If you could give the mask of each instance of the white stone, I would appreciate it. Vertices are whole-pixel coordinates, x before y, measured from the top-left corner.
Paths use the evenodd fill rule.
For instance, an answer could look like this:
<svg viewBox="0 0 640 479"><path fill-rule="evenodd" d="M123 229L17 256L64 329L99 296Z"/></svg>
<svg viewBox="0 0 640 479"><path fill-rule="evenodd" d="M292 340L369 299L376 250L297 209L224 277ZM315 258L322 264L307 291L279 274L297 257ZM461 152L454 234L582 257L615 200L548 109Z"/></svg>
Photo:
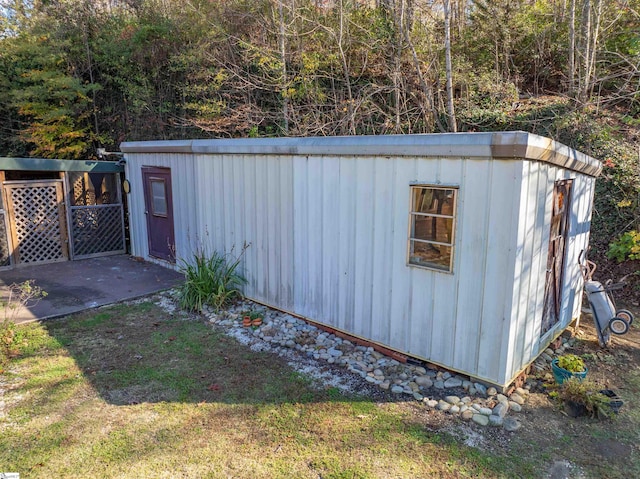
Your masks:
<svg viewBox="0 0 640 479"><path fill-rule="evenodd" d="M488 416L492 415L492 409L484 407L481 407L479 411L479 413L483 415Z"/></svg>
<svg viewBox="0 0 640 479"><path fill-rule="evenodd" d="M427 406L431 408L436 408L438 404L438 401L431 399L433 400L428 400L426 403Z"/></svg>
<svg viewBox="0 0 640 479"><path fill-rule="evenodd" d="M471 419L474 415L474 413L471 409L467 409L461 413L461 417L462 419L467 421Z"/></svg>
<svg viewBox="0 0 640 479"><path fill-rule="evenodd" d="M484 426L488 425L489 421L489 416L484 415L480 414L473 414L472 419L475 422L480 425Z"/></svg>
<svg viewBox="0 0 640 479"><path fill-rule="evenodd" d="M458 378L448 378L444 383L444 387L447 388L452 388L461 387L462 385L462 380Z"/></svg>
<svg viewBox="0 0 640 479"><path fill-rule="evenodd" d="M520 422L517 419L509 417L504 420L503 427L506 430L510 432L514 432L518 430L521 426Z"/></svg>
<svg viewBox="0 0 640 479"><path fill-rule="evenodd" d="M497 394L496 399L497 401L502 402L507 402L508 400L507 396L506 396L502 394Z"/></svg>
<svg viewBox="0 0 640 479"><path fill-rule="evenodd" d="M438 403L437 409L443 411L448 411L451 407L452 406L448 403L442 400L441 399Z"/></svg>
<svg viewBox="0 0 640 479"><path fill-rule="evenodd" d="M497 391L495 387L489 387L486 391L486 392L488 396L492 396L497 394Z"/></svg>
<svg viewBox="0 0 640 479"><path fill-rule="evenodd" d="M460 407L459 407L456 405L452 405L449 411L452 414L458 414L460 411Z"/></svg>
<svg viewBox="0 0 640 479"><path fill-rule="evenodd" d="M495 415L504 418L508 412L509 406L507 402L500 402L499 404L494 407L492 411L492 415Z"/></svg>
<svg viewBox="0 0 640 479"><path fill-rule="evenodd" d="M460 401L459 397L455 396L446 396L444 399L446 402L452 405L457 405Z"/></svg>
<svg viewBox="0 0 640 479"><path fill-rule="evenodd" d="M404 388L400 386L396 385L391 388L391 392L395 394L400 394L404 392Z"/></svg>
<svg viewBox="0 0 640 479"><path fill-rule="evenodd" d="M483 396L487 394L487 389L483 384L479 383L474 383L474 388L475 386L476 391L480 393L480 395L484 395Z"/></svg>
<svg viewBox="0 0 640 479"><path fill-rule="evenodd" d="M504 421L503 417L501 417L496 415L493 415L489 416L489 425L490 425L495 427L502 426Z"/></svg>
<svg viewBox="0 0 640 479"><path fill-rule="evenodd" d="M517 403L511 401L507 404L509 404L510 410L511 410L515 412L521 412L522 410L522 406Z"/></svg>
<svg viewBox="0 0 640 479"><path fill-rule="evenodd" d="M524 398L518 394L517 393L513 393L510 397L510 400L520 405L523 405L525 402Z"/></svg>
<svg viewBox="0 0 640 479"><path fill-rule="evenodd" d="M431 387L433 385L433 381L427 376L422 375L424 376L419 376L415 378L415 383L422 387L427 388Z"/></svg>

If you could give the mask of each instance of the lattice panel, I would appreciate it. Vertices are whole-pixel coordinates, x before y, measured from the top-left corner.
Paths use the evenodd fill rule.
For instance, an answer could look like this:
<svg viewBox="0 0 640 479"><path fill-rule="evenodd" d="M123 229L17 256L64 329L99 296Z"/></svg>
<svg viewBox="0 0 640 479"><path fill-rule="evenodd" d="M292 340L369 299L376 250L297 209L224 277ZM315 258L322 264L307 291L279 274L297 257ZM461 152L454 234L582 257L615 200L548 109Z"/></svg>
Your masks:
<svg viewBox="0 0 640 479"><path fill-rule="evenodd" d="M10 264L10 260L8 243L8 239L6 227L5 216L4 212L0 211L0 267L4 266L8 266Z"/></svg>
<svg viewBox="0 0 640 479"><path fill-rule="evenodd" d="M48 262L66 258L61 230L60 217L58 202L58 187L56 183L48 185L36 185L22 186L12 185L9 189L11 196L19 257L19 263L25 263Z"/></svg>
<svg viewBox="0 0 640 479"><path fill-rule="evenodd" d="M118 204L110 206L72 208L72 233L75 257L111 252L122 252L124 233L123 229L122 206Z"/></svg>

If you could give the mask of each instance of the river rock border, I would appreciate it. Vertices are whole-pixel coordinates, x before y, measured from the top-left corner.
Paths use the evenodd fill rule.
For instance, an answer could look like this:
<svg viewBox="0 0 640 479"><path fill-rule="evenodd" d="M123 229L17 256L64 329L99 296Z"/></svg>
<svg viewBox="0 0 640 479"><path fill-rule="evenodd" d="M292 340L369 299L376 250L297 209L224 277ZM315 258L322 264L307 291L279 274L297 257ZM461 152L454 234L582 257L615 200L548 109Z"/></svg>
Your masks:
<svg viewBox="0 0 640 479"><path fill-rule="evenodd" d="M225 311L217 312L206 308L203 312L208 321L253 350L273 352L290 360L290 365L306 373L311 373L328 386L335 386L347 392L361 392L371 386L377 387L384 394L393 398L418 401L427 408L444 413L484 426L500 427L508 431L517 431L521 426L520 420L508 414L521 412L529 395L530 385L516 389L508 396L499 393L495 388L443 370L439 370L424 364L402 363L369 347L357 345L291 315L246 300L238 303ZM158 303L172 312L176 310L177 299L175 291L169 291L160 296ZM244 327L242 323L243 315L248 312L259 312L264 319L260 326ZM360 385L330 377L335 374L337 368L360 380ZM324 364L331 367L333 374L318 371ZM168 302L173 303L172 307L168 308Z"/></svg>

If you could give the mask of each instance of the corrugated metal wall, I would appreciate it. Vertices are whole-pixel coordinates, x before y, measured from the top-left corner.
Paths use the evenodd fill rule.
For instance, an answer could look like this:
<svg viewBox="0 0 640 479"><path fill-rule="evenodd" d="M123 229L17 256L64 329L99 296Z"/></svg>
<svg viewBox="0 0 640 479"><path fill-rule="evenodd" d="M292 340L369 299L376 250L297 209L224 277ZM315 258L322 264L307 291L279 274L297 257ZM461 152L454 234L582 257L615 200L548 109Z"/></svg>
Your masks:
<svg viewBox="0 0 640 479"><path fill-rule="evenodd" d="M246 296L294 312L437 363L495 381L499 376L503 330L508 315L505 286L512 283L507 262L515 234L509 220L517 215L517 182L522 162L510 161L365 157L328 157L241 155L189 155L167 154L127 154L132 191L142 191L141 166L171 166L172 172L177 257L187 259L195 247L201 246L238 254L244 244L250 244L243 262L248 281ZM457 233L453 274L406 266L406 262L411 183L459 185ZM146 222L143 196L130 194L133 254L147 256Z"/></svg>
<svg viewBox="0 0 640 479"><path fill-rule="evenodd" d="M199 197L194 187L196 180L194 168L194 156L190 154L170 153L153 155L136 153L128 153L125 172L131 186L131 192L128 196L131 250L132 255L155 261L148 253L149 249L148 245L143 182L142 177L142 167L147 166L167 167L171 169L172 179L172 189L174 213L174 228L176 244L176 254L178 258L188 258L192 256L193 249L198 246L200 234L197 223L196 209L200 202L208 199ZM165 262L160 260L156 262L166 266L172 266Z"/></svg>
<svg viewBox="0 0 640 479"><path fill-rule="evenodd" d="M559 178L575 178L565 285L576 287L581 280L574 259L587 242L594 179L542 162L480 158L460 159L452 158L219 154L127 153L127 172L133 192L130 196L132 247L134 255L148 257L141 166L171 166L177 255L187 260L197 246L238 254L247 243L243 264L249 282L244 292L248 297L301 315L416 356L495 383L504 384L538 353L538 339L544 286L553 182ZM459 186L453 274L406 266L411 183ZM579 298L572 296L563 301L564 324L579 311Z"/></svg>
<svg viewBox="0 0 640 479"><path fill-rule="evenodd" d="M581 305L582 277L578 262L579 253L588 246L592 204L595 184L594 178L540 162L523 162L522 188L520 196L520 212L517 220L518 228L513 293L513 307L510 330L503 343L509 346L502 359L507 364L506 375L502 382L506 382L543 351L557 332L562 330L575 318L579 316ZM569 225L564 268L563 297L560 313L560 321L544 337L540 338L550 232L554 182L563 179L573 179Z"/></svg>

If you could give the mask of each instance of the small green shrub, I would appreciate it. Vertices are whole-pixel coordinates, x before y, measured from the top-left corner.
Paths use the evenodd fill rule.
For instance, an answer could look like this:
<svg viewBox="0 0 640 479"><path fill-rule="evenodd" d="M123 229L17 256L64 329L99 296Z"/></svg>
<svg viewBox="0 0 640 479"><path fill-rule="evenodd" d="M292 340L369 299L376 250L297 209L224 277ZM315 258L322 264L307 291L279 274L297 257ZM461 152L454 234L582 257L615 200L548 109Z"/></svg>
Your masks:
<svg viewBox="0 0 640 479"><path fill-rule="evenodd" d="M627 259L634 260L640 259L640 231L629 231L623 234L609 245L609 249L607 255L609 259L616 260L619 264Z"/></svg>
<svg viewBox="0 0 640 479"><path fill-rule="evenodd" d="M211 306L217 311L234 299L240 296L240 288L246 283L246 279L238 271L242 255L246 249L246 246L238 257L234 257L230 254L222 255L216 252L210 255L206 254L203 250L198 251L191 262L183 261L179 270L185 275L185 282L179 287L179 299L181 308L193 311L202 311L205 305Z"/></svg>
<svg viewBox="0 0 640 479"><path fill-rule="evenodd" d="M579 356L571 354L562 355L557 358L559 367L564 369L573 373L579 373L585 371L585 365L583 360Z"/></svg>
<svg viewBox="0 0 640 479"><path fill-rule="evenodd" d="M583 406L587 414L591 417L597 417L599 418L608 417L612 414L612 410L610 406L610 399L599 391L602 389L594 382L587 379L581 380L577 378L570 378L563 383L559 392L559 397L566 402L571 402Z"/></svg>

